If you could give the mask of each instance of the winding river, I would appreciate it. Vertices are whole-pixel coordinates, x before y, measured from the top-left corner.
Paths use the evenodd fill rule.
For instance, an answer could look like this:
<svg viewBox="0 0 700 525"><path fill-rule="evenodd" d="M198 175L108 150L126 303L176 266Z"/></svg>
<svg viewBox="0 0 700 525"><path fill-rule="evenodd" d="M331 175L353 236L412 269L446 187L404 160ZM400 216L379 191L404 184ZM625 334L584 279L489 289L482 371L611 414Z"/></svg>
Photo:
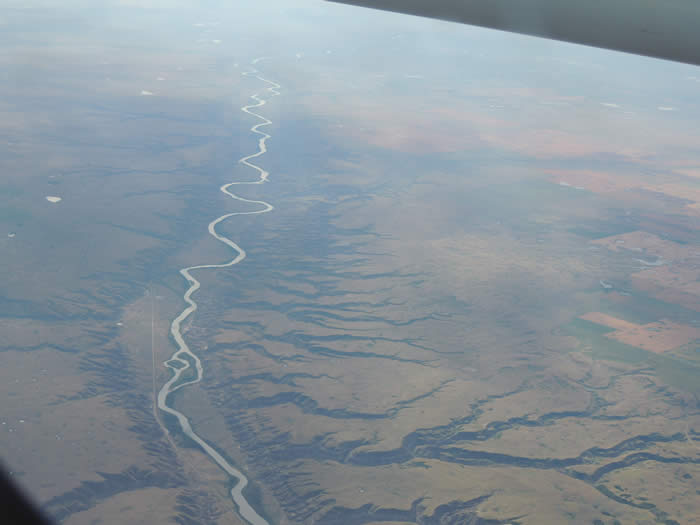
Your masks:
<svg viewBox="0 0 700 525"><path fill-rule="evenodd" d="M176 418L184 434L199 445L206 454L223 470L237 481L230 493L240 515L252 525L269 525L267 521L256 512L243 495L243 491L248 483L247 477L227 460L212 446L194 431L188 419L183 413L168 405L168 398L170 394L186 386L197 383L202 380L204 370L200 359L188 346L181 333L181 325L189 316L197 310L197 304L191 297L200 287L200 282L190 273L195 270L226 268L240 263L246 256L246 251L233 241L217 232L216 226L231 217L241 215L250 215L266 213L274 209L272 205L264 201L247 199L239 196L231 191L233 186L264 184L268 179L269 173L250 161L266 153L266 141L271 137L259 128L272 124L270 120L252 110L266 104L266 99L255 93L251 98L256 102L242 107L242 111L257 118L261 121L250 128L251 132L259 135L257 152L239 159L240 163L256 171L258 175L257 180L229 182L220 187L220 191L235 200L261 206L257 210L251 211L226 213L209 223L208 231L211 236L233 249L236 254L229 262L197 265L184 268L179 271L189 284L183 298L187 306L171 323L170 332L178 348L164 364L172 371L172 375L159 391L157 397L158 408ZM268 99L279 94L280 85L262 77L257 70L253 69L242 74L254 77L267 84ZM179 381L184 373L194 367L195 378ZM252 60L253 66L265 57Z"/></svg>

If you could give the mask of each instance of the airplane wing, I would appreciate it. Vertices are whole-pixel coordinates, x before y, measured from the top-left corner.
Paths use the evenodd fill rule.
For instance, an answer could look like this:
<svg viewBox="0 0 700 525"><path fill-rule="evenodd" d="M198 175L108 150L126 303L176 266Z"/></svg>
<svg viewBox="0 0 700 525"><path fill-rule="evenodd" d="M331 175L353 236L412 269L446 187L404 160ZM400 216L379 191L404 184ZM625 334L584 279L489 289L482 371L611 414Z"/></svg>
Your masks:
<svg viewBox="0 0 700 525"><path fill-rule="evenodd" d="M519 33L659 58L700 65L700 0L329 0L335 2L404 13Z"/></svg>

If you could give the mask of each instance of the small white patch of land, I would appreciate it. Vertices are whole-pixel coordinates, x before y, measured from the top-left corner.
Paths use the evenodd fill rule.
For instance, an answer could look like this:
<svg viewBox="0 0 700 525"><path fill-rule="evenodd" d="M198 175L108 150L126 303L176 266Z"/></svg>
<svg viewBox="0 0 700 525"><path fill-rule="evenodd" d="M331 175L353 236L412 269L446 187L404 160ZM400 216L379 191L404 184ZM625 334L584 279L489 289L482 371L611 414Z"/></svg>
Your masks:
<svg viewBox="0 0 700 525"><path fill-rule="evenodd" d="M143 96L150 96L154 95L154 93L150 91L144 90L142 90L140 94Z"/></svg>
<svg viewBox="0 0 700 525"><path fill-rule="evenodd" d="M45 196L46 200L52 203L57 203L61 201L62 199L61 197L55 196Z"/></svg>
<svg viewBox="0 0 700 525"><path fill-rule="evenodd" d="M617 104L613 103L601 103L602 106L612 108L617 108L621 107Z"/></svg>
<svg viewBox="0 0 700 525"><path fill-rule="evenodd" d="M656 108L660 111L675 111L676 109L676 108L668 106L660 106Z"/></svg>

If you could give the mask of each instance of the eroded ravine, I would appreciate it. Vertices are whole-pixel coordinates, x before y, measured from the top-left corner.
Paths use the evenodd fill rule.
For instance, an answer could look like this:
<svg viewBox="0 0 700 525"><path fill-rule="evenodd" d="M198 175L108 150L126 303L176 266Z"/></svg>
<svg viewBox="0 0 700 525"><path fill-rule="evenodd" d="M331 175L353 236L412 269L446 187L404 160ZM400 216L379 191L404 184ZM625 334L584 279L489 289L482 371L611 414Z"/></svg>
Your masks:
<svg viewBox="0 0 700 525"><path fill-rule="evenodd" d="M266 104L266 99L257 93L251 96L255 103L241 107L242 111L261 120L250 128L251 132L258 135L258 151L242 158L238 162L258 172L257 180L250 181L236 181L227 183L220 187L220 191L237 201L260 206L258 210L227 213L211 221L208 226L208 233L222 243L233 249L236 254L232 259L224 263L204 264L182 268L180 272L189 285L183 297L187 307L172 321L170 331L178 349L173 354L164 364L172 371L172 375L159 391L157 397L158 409L176 418L184 434L200 446L203 451L226 473L237 480L231 491L231 496L241 516L252 525L268 525L267 521L257 513L244 496L243 491L248 483L247 477L239 470L225 459L217 450L194 431L187 416L168 404L169 395L186 386L201 382L204 372L201 360L189 347L182 336L181 325L189 316L197 310L197 304L191 296L200 288L200 283L191 272L198 270L227 268L240 263L246 256L245 250L232 240L218 233L216 229L220 223L234 216L262 214L273 210L273 206L265 201L246 199L232 192L231 188L238 185L258 185L267 182L270 173L250 161L266 153L266 141L271 137L259 128L272 124L270 120L252 110ZM279 95L280 85L262 77L257 69L242 74L252 76L269 85L264 91L268 93L268 98ZM186 372L195 376L190 379L180 381ZM252 61L253 66L263 59L259 58Z"/></svg>

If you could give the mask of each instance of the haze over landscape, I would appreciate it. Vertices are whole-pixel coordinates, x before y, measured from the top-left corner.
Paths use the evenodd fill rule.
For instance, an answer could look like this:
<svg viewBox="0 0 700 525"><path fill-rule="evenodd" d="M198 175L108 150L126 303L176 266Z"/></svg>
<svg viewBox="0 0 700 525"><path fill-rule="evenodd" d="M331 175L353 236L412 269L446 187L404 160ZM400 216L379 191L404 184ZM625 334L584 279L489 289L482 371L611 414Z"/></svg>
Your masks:
<svg viewBox="0 0 700 525"><path fill-rule="evenodd" d="M314 1L247 3L134 1L4 3L0 11L0 163L0 334L0 456L7 469L49 515L66 524L156 523L203 524L384 524L700 523L700 95L700 70L696 67L464 26Z"/></svg>

